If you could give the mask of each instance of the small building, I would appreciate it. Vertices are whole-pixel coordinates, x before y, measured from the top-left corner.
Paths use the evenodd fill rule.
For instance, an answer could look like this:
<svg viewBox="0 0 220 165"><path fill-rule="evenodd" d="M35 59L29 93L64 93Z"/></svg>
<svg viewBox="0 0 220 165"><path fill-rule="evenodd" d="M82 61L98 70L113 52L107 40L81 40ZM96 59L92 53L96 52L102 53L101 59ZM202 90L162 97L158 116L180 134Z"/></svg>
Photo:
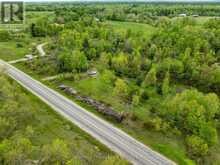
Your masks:
<svg viewBox="0 0 220 165"><path fill-rule="evenodd" d="M199 17L199 15L191 15L194 17Z"/></svg>
<svg viewBox="0 0 220 165"><path fill-rule="evenodd" d="M184 13L181 14L179 14L179 17L186 17L188 15Z"/></svg>
<svg viewBox="0 0 220 165"><path fill-rule="evenodd" d="M62 84L57 87L60 88L62 90L66 89L67 87L68 86Z"/></svg>
<svg viewBox="0 0 220 165"><path fill-rule="evenodd" d="M92 70L87 71L87 74L90 76L96 76L97 74L97 70L94 69Z"/></svg>
<svg viewBox="0 0 220 165"><path fill-rule="evenodd" d="M29 54L24 56L26 57L25 58L28 60L32 60L33 59L33 55Z"/></svg>

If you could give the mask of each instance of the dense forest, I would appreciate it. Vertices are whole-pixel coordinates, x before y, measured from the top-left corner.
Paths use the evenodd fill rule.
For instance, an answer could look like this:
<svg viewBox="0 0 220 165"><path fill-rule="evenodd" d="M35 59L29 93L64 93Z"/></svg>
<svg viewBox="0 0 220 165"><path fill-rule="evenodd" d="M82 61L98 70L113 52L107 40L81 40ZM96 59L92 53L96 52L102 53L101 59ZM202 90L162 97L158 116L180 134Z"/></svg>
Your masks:
<svg viewBox="0 0 220 165"><path fill-rule="evenodd" d="M183 143L183 150L191 161L173 157L171 151L163 151L165 155L169 156L180 164L220 164L219 138L220 106L219 102L220 88L220 21L220 6L215 4L116 4L80 4L76 5L62 4L43 4L27 6L27 11L32 12L39 11L43 12L54 11L51 16L42 17L29 24L25 30L33 38L49 38L47 51L51 56L24 63L21 67L32 69L32 74L52 76L59 74L71 73L71 77L65 78L65 75L57 80L52 84L65 83L74 87L83 94L112 106L116 111L123 112L125 119L121 124L130 130L139 128L143 132L151 132L173 139L177 139ZM134 28L119 30L110 23L115 21L143 23L153 27L148 35ZM99 74L96 78L85 78L86 72L95 68ZM7 31L0 31L0 40L10 40L11 33ZM178 17L182 12L192 16ZM197 20L206 19L202 23ZM208 19L199 16L209 17Z"/></svg>

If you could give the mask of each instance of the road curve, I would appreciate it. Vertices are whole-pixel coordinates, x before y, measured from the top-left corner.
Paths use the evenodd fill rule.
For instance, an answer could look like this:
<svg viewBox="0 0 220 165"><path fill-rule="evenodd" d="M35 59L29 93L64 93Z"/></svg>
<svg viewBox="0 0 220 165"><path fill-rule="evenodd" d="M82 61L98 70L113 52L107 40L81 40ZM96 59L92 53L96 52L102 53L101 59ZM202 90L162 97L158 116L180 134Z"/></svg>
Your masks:
<svg viewBox="0 0 220 165"><path fill-rule="evenodd" d="M0 65L4 66L8 75L10 76L19 83L25 88L33 93L50 106L56 111L71 121L78 126L83 130L88 133L96 139L107 146L112 150L131 162L131 163L139 165L174 165L175 163L156 152L150 149L150 148L139 142L125 133L109 123L99 118L93 114L87 111L70 100L66 98L57 92L49 88L38 81L32 78L23 72L19 70L11 65L1 60L0 61Z"/></svg>

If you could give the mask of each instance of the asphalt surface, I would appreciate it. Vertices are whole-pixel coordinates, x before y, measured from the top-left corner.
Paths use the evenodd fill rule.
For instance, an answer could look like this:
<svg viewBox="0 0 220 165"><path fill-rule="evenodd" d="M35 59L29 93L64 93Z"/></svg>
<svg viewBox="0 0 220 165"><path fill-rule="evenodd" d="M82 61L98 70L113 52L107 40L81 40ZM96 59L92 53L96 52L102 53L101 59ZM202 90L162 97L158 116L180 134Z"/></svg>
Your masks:
<svg viewBox="0 0 220 165"><path fill-rule="evenodd" d="M71 121L76 125L99 141L104 144L112 150L131 162L131 163L139 165L171 165L175 164L175 163L156 152L151 149L133 138L117 128L111 124L103 120L79 106L70 100L66 98L57 92L49 88L38 81L35 80L23 72L17 69L4 61L0 60L0 65L4 65L9 76L10 76L28 90L30 91L50 106L56 111Z"/></svg>

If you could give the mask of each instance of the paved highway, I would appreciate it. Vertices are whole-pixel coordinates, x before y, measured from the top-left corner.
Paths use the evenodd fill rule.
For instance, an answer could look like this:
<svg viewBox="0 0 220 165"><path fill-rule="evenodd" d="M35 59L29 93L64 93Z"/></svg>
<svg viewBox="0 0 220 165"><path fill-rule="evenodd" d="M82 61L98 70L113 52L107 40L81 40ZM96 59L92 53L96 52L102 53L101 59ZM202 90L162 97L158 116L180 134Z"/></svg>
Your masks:
<svg viewBox="0 0 220 165"><path fill-rule="evenodd" d="M93 114L87 111L70 100L66 98L57 92L49 88L38 81L35 80L23 72L17 69L11 65L1 60L0 61L0 65L4 65L9 76L10 76L23 86L49 105L56 111L71 121L99 141L107 146L112 150L120 155L134 164L141 165L174 165L175 163L156 152L150 149L150 148L139 142L122 131L115 127L109 123L99 118Z"/></svg>

